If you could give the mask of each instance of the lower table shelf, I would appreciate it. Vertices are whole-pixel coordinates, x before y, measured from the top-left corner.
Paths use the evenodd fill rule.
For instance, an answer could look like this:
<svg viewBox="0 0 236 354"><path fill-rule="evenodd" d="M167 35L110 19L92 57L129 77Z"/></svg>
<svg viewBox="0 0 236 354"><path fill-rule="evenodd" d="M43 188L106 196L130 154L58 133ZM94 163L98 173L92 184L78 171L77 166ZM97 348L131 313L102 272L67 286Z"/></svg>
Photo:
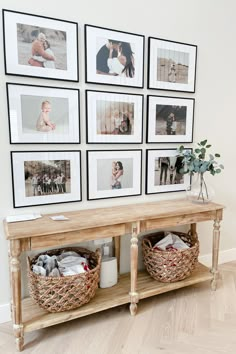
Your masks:
<svg viewBox="0 0 236 354"><path fill-rule="evenodd" d="M118 284L113 287L104 289L98 289L94 298L88 303L77 309L59 313L50 313L41 309L29 298L24 299L22 302L23 312L22 310L24 331L29 332L38 329L48 327L53 325L71 320L104 310L131 302L129 294L130 288L130 274L128 273L120 276ZM153 280L145 270L138 273L137 291L139 295L139 299L142 299L159 294L191 285L209 280L213 277L208 268L199 263L196 268L191 275L191 276L181 281L173 283L163 283Z"/></svg>

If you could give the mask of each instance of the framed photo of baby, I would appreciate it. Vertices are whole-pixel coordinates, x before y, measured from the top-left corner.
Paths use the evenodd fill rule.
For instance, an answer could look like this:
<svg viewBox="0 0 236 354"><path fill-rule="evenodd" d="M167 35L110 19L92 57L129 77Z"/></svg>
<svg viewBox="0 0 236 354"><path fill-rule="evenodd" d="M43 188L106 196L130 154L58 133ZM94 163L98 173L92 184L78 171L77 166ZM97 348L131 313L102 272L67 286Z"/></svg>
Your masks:
<svg viewBox="0 0 236 354"><path fill-rule="evenodd" d="M159 193L170 192L185 191L188 186L190 186L190 178L189 174L184 174L182 170L183 167L182 163L183 157L178 157L176 149L148 149L146 152L146 194L154 194ZM190 151L192 149L185 149Z"/></svg>
<svg viewBox="0 0 236 354"><path fill-rule="evenodd" d="M93 83L115 85L143 88L144 55L144 37L145 36L126 32L99 27L89 25L85 25L85 36L86 82Z"/></svg>
<svg viewBox="0 0 236 354"><path fill-rule="evenodd" d="M197 46L195 45L178 42L156 38L149 37L148 56L149 61L148 64L148 88L152 89L167 90L189 92L195 92L197 51Z"/></svg>
<svg viewBox="0 0 236 354"><path fill-rule="evenodd" d="M3 9L3 24L4 42L5 64L5 74L14 75L26 76L68 81L78 81L78 24L73 22L13 11Z"/></svg>
<svg viewBox="0 0 236 354"><path fill-rule="evenodd" d="M14 208L30 206L81 201L81 162L80 151L61 151L49 151L45 152L33 151L23 151L11 152L13 191L13 202Z"/></svg>
<svg viewBox="0 0 236 354"><path fill-rule="evenodd" d="M86 93L87 139L87 143L120 143L118 144L127 143L142 143L143 110L143 95L122 93L87 90Z"/></svg>
<svg viewBox="0 0 236 354"><path fill-rule="evenodd" d="M38 143L42 144L71 143L80 143L79 104L79 90L45 86L26 85L7 83L8 112L10 132L10 144L16 144L29 143L33 144Z"/></svg>
<svg viewBox="0 0 236 354"><path fill-rule="evenodd" d="M141 182L142 160L142 151L140 150L99 150L94 151L87 151L87 176L88 182L87 199L89 200L111 198L130 196L141 195Z"/></svg>
<svg viewBox="0 0 236 354"><path fill-rule="evenodd" d="M195 99L163 96L155 96L147 95L147 143L182 143L184 142L188 143L192 142L193 136L194 111Z"/></svg>

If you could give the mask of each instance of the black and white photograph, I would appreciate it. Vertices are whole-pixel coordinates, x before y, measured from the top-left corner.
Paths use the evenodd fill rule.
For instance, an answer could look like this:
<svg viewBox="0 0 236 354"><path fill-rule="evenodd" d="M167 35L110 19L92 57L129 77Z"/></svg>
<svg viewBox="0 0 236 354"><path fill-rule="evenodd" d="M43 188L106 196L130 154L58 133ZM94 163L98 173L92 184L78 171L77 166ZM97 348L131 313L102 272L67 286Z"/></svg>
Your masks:
<svg viewBox="0 0 236 354"><path fill-rule="evenodd" d="M183 163L182 165L183 157L177 156L176 149L148 149L146 153L146 194L153 194L157 193L170 192L185 191L190 184L190 178L189 174L184 174L182 171Z"/></svg>
<svg viewBox="0 0 236 354"><path fill-rule="evenodd" d="M43 144L48 143L80 143L79 104L79 90L73 89L67 89L55 87L13 84L7 82L8 112L10 131L10 141L12 144L23 143L39 143Z"/></svg>
<svg viewBox="0 0 236 354"><path fill-rule="evenodd" d="M95 91L86 90L87 130L87 143L142 143L143 110L143 95L132 94Z"/></svg>
<svg viewBox="0 0 236 354"><path fill-rule="evenodd" d="M148 76L148 88L188 92L195 92L196 58L197 60L197 46L195 45L149 37L149 48L148 55L149 59Z"/></svg>
<svg viewBox="0 0 236 354"><path fill-rule="evenodd" d="M143 88L144 53L144 36L136 34L130 33L88 25L85 25L86 64L86 82L135 87Z"/></svg>
<svg viewBox="0 0 236 354"><path fill-rule="evenodd" d="M88 200L110 198L128 196L137 195L141 195L141 160L142 150L119 150L109 151L102 150L104 151L87 151L87 162L88 184Z"/></svg>
<svg viewBox="0 0 236 354"><path fill-rule="evenodd" d="M70 81L78 81L78 24L73 22L49 18L25 13L3 10L4 38L5 60L5 68L6 74L9 74L56 79Z"/></svg>
<svg viewBox="0 0 236 354"><path fill-rule="evenodd" d="M147 107L147 143L175 143L192 142L193 136L194 110L195 99L187 98L160 96L154 96L148 95Z"/></svg>
<svg viewBox="0 0 236 354"><path fill-rule="evenodd" d="M27 206L60 203L66 202L81 201L81 190L80 151L62 151L34 152L11 152L13 183L14 208Z"/></svg>

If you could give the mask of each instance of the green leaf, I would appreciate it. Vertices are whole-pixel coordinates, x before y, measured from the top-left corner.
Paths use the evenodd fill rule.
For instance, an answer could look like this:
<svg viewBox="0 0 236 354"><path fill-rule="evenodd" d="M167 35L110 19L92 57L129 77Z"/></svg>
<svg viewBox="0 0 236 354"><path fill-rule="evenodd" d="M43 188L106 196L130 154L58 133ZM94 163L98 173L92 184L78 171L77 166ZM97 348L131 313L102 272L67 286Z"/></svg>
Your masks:
<svg viewBox="0 0 236 354"><path fill-rule="evenodd" d="M194 150L196 153L200 153L201 150L198 148Z"/></svg>
<svg viewBox="0 0 236 354"><path fill-rule="evenodd" d="M216 153L215 156L216 157L220 157L220 154Z"/></svg>
<svg viewBox="0 0 236 354"><path fill-rule="evenodd" d="M210 160L214 160L214 156L211 154L209 154L209 156Z"/></svg>
<svg viewBox="0 0 236 354"><path fill-rule="evenodd" d="M206 148L209 148L213 145L206 145Z"/></svg>
<svg viewBox="0 0 236 354"><path fill-rule="evenodd" d="M222 169L224 169L224 165L220 164L219 167Z"/></svg>
<svg viewBox="0 0 236 354"><path fill-rule="evenodd" d="M205 146L207 142L207 140L204 140L200 142L201 147L202 146Z"/></svg>
<svg viewBox="0 0 236 354"><path fill-rule="evenodd" d="M220 173L221 171L221 169L216 169L215 171L216 173Z"/></svg>

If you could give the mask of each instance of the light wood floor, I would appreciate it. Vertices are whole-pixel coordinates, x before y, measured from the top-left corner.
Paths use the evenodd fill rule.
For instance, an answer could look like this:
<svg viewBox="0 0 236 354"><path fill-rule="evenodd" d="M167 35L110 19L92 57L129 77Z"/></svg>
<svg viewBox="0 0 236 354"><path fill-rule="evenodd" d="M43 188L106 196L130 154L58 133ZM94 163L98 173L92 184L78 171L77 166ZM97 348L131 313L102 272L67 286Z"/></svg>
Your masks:
<svg viewBox="0 0 236 354"><path fill-rule="evenodd" d="M220 353L231 354L236 354L236 261L219 266L221 271L217 292L212 292L208 282L160 295L140 301L138 308L138 314L134 317L130 316L128 306L123 306L105 311L69 322L25 334L25 349L22 353L43 354L158 354L216 354ZM16 352L12 330L11 323L0 324L0 353L11 354Z"/></svg>

